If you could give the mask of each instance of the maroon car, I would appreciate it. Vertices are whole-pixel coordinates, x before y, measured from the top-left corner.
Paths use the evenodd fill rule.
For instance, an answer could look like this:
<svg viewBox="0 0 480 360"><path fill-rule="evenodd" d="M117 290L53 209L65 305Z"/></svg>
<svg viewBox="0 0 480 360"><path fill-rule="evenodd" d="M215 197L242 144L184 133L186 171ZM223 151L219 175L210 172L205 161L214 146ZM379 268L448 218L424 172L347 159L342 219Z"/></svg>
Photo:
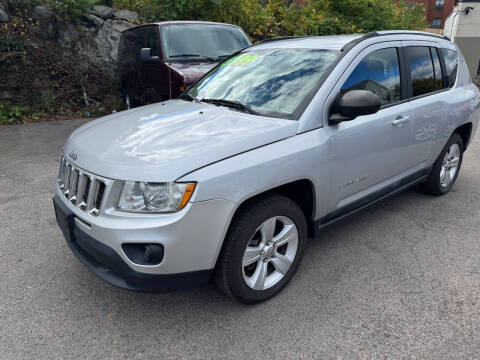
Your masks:
<svg viewBox="0 0 480 360"><path fill-rule="evenodd" d="M123 32L120 42L118 55L120 76L125 104L128 108L178 97L182 92L220 62L239 50L251 45L250 41L241 28L234 25L210 22L188 21L173 21L156 23L134 27Z"/></svg>

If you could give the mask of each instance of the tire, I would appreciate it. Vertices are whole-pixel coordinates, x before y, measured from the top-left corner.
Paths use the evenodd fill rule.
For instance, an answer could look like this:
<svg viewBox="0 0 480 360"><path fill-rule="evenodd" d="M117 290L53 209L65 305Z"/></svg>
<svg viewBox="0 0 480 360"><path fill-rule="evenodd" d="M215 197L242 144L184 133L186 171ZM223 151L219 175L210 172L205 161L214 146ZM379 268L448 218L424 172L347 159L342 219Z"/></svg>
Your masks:
<svg viewBox="0 0 480 360"><path fill-rule="evenodd" d="M123 101L126 108L128 110L132 109L139 106L139 104L131 94L129 90L126 88L125 87L122 91L123 97Z"/></svg>
<svg viewBox="0 0 480 360"><path fill-rule="evenodd" d="M462 138L458 133L453 133L452 135L436 160L432 168L428 179L425 183L421 184L422 190L429 194L437 196L443 195L449 192L453 186L460 171L463 158L464 146ZM455 163L457 167L450 167Z"/></svg>
<svg viewBox="0 0 480 360"><path fill-rule="evenodd" d="M301 208L293 201L283 196L276 194L270 194L261 197L241 209L234 217L228 231L216 269L216 282L219 287L227 296L246 304L252 304L264 301L280 292L290 280L296 271L302 258L307 239L307 226L305 217ZM261 274L266 274L263 284ZM247 255L247 245L249 250ZM250 261L254 261L246 266Z"/></svg>

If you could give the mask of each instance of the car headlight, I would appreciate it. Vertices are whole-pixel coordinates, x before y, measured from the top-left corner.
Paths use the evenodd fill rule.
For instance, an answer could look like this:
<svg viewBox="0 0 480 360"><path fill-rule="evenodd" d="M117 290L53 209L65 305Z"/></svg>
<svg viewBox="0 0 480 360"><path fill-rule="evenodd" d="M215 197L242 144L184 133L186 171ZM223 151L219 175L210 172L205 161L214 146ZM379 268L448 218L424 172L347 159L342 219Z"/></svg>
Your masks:
<svg viewBox="0 0 480 360"><path fill-rule="evenodd" d="M188 202L195 188L195 183L157 183L147 182L125 181L119 198L117 204L117 209L123 211L152 213L173 212L181 210Z"/></svg>

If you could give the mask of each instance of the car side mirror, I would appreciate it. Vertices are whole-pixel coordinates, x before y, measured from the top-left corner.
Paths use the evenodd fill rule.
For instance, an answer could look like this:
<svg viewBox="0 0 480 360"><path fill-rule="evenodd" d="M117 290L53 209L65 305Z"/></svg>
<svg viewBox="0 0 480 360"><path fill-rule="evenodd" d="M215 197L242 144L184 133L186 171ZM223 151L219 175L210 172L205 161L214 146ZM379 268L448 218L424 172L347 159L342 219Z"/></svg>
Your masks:
<svg viewBox="0 0 480 360"><path fill-rule="evenodd" d="M159 57L157 56L151 56L151 48L143 48L141 49L140 58L141 62L148 63L155 63L159 62Z"/></svg>
<svg viewBox="0 0 480 360"><path fill-rule="evenodd" d="M345 121L349 121L354 119L359 116L373 114L379 111L381 104L381 100L379 96L370 91L362 90L352 90L340 95L334 103L333 107L333 111L329 118L329 124L333 125Z"/></svg>

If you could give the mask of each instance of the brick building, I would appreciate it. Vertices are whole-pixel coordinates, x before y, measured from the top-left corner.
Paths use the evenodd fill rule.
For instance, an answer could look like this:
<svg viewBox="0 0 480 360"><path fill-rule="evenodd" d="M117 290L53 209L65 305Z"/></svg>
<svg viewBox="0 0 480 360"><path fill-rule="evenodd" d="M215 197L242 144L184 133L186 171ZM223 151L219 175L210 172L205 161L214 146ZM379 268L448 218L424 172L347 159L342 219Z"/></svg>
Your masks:
<svg viewBox="0 0 480 360"><path fill-rule="evenodd" d="M445 24L445 20L449 15L452 11L455 6L459 1L457 0L408 0L412 2L422 3L426 8L426 17L430 28L443 29Z"/></svg>

